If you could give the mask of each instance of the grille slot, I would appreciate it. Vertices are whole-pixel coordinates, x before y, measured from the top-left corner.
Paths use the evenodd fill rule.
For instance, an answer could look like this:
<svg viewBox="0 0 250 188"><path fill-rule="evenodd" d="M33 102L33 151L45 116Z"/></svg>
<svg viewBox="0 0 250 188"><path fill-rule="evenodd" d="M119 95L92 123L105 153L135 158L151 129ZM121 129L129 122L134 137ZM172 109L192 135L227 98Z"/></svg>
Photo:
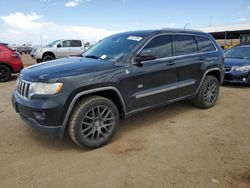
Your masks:
<svg viewBox="0 0 250 188"><path fill-rule="evenodd" d="M18 80L17 87L16 86L17 93L21 96L25 98L28 98L29 93L30 83L26 82L22 80Z"/></svg>

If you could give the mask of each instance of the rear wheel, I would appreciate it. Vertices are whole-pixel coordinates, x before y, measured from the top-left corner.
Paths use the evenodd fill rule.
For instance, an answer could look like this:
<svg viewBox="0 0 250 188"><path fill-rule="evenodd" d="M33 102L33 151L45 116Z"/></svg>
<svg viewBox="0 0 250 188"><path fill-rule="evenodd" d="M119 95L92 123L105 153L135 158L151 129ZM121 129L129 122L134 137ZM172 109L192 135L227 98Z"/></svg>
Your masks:
<svg viewBox="0 0 250 188"><path fill-rule="evenodd" d="M42 62L54 60L55 58L51 55L46 55L42 58Z"/></svg>
<svg viewBox="0 0 250 188"><path fill-rule="evenodd" d="M0 82L4 82L9 80L11 76L11 72L9 68L5 65L0 65Z"/></svg>
<svg viewBox="0 0 250 188"><path fill-rule="evenodd" d="M98 96L91 96L87 97L78 103L72 112L68 127L68 132L71 139L77 144L82 147L95 148L100 147L104 145L110 141L116 131L117 127L119 123L119 113L116 106L113 102L106 98Z"/></svg>
<svg viewBox="0 0 250 188"><path fill-rule="evenodd" d="M218 98L219 94L219 82L217 78L209 75L210 76L206 76L205 80L204 80L198 93L196 97L194 98L193 103L194 105L205 109L210 108L214 106Z"/></svg>

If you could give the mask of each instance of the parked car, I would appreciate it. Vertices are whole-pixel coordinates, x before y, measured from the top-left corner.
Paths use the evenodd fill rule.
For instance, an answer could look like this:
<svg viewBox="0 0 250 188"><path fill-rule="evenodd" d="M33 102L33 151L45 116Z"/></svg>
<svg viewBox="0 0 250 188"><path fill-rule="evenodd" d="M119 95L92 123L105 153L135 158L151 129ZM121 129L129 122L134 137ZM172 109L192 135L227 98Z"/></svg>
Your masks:
<svg viewBox="0 0 250 188"><path fill-rule="evenodd" d="M31 56L35 59L36 59L37 63L43 62L65 57L72 55L82 54L85 50L84 43L84 41L80 40L57 40L44 47L42 47L35 49L31 52Z"/></svg>
<svg viewBox="0 0 250 188"><path fill-rule="evenodd" d="M21 58L20 59L20 54L13 50L9 48L6 44L0 43L0 82L4 82L9 80L11 76L11 73L17 73L23 68L23 64Z"/></svg>
<svg viewBox="0 0 250 188"><path fill-rule="evenodd" d="M219 94L219 87L223 80L224 74L224 55L222 50L216 43L212 36L203 32L187 30L158 30L154 31L138 31L122 33L111 36L99 42L80 57L70 57L36 65L23 69L17 82L17 86L13 93L12 102L16 111L26 123L39 129L56 135L63 136L66 130L74 142L80 146L94 148L102 146L111 139L118 127L120 120L138 112L186 99L191 99L196 106L207 109L215 105Z"/></svg>
<svg viewBox="0 0 250 188"><path fill-rule="evenodd" d="M224 82L236 83L247 84L249 87L250 85L250 45L242 45L244 46L239 46L229 49L225 54L226 59L225 60L225 75Z"/></svg>
<svg viewBox="0 0 250 188"><path fill-rule="evenodd" d="M16 47L16 51L22 55L23 54L31 54L31 53L33 49L32 47L24 46L20 47Z"/></svg>

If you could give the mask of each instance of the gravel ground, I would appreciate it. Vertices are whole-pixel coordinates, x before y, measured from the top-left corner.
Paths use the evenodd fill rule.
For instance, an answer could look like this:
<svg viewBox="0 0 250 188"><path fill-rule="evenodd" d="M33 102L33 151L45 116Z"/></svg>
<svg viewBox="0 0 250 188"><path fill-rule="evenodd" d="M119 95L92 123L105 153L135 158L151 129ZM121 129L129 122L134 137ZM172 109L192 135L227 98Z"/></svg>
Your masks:
<svg viewBox="0 0 250 188"><path fill-rule="evenodd" d="M108 188L117 187L205 187L217 187L250 188L250 99L250 88L230 85L222 86L219 101L213 109L203 110L193 107L188 101L181 102L157 109L141 113L122 121L119 129L111 143L99 149L93 150L80 149L67 138L62 139L46 136L27 126L14 111L11 104L11 93L15 86L15 75L8 83L0 83L0 187L100 187ZM27 56L23 57L25 64L32 64L33 60Z"/></svg>

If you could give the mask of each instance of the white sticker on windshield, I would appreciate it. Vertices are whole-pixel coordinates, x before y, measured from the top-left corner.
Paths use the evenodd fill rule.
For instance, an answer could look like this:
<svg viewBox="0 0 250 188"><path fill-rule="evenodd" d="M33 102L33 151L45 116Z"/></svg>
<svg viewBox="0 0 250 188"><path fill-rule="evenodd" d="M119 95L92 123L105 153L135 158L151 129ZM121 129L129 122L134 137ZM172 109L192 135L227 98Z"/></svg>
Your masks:
<svg viewBox="0 0 250 188"><path fill-rule="evenodd" d="M101 56L100 59L104 60L105 58L106 60L107 54L106 56L105 54Z"/></svg>
<svg viewBox="0 0 250 188"><path fill-rule="evenodd" d="M126 39L130 40L139 41L143 39L142 37L136 36L130 36Z"/></svg>

